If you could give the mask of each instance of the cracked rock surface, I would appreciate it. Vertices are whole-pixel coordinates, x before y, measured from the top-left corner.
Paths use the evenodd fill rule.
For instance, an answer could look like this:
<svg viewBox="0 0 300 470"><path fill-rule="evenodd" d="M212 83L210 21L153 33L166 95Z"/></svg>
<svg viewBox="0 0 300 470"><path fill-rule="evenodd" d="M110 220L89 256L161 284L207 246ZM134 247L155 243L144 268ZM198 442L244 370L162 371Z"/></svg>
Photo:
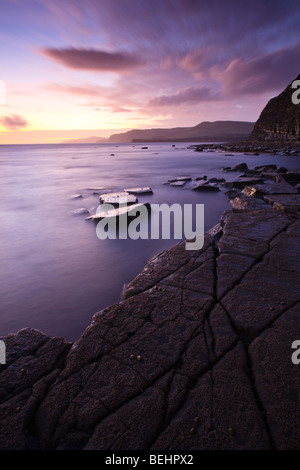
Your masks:
<svg viewBox="0 0 300 470"><path fill-rule="evenodd" d="M292 342L300 338L300 220L297 212L279 211L261 203L255 209L226 211L217 229L206 234L203 249L196 251L187 251L183 242L155 257L125 289L122 301L96 314L80 339L72 344L60 338L50 338L37 330L26 329L3 338L7 351L7 364L0 366L0 449L179 450L212 449L300 449L299 391L300 367L291 362Z"/></svg>

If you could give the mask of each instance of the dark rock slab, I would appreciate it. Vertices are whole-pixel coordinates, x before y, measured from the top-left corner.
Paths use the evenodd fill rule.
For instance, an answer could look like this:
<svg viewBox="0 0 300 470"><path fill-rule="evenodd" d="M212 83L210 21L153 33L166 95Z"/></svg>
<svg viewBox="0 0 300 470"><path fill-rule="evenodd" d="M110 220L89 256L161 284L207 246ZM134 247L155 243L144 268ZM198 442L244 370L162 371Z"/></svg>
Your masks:
<svg viewBox="0 0 300 470"><path fill-rule="evenodd" d="M289 219L283 215L280 217L271 211L263 210L256 210L258 211L230 213L225 214L224 221L223 235L218 244L220 253L231 253L256 258L258 258L268 251L268 243L275 235L289 224Z"/></svg>
<svg viewBox="0 0 300 470"><path fill-rule="evenodd" d="M285 182L276 183L272 183L268 182L269 183L257 184L253 186L248 186L243 189L243 193L248 196L253 197L253 196L258 197L262 197L263 195L282 194L297 194L297 190L289 184Z"/></svg>
<svg viewBox="0 0 300 470"><path fill-rule="evenodd" d="M125 192L133 194L152 194L153 192L151 188L149 187L136 187L138 188L134 188L124 189L124 193Z"/></svg>
<svg viewBox="0 0 300 470"><path fill-rule="evenodd" d="M224 187L237 188L242 189L246 186L263 182L263 179L258 177L249 177L251 178L245 177L240 177L238 180L234 181L225 181L227 182L223 183Z"/></svg>
<svg viewBox="0 0 300 470"><path fill-rule="evenodd" d="M194 190L204 192L215 192L219 191L219 190L218 186L211 184L207 183L209 182L205 182L203 183L199 183L192 188L192 190Z"/></svg>
<svg viewBox="0 0 300 470"><path fill-rule="evenodd" d="M296 214L300 212L300 194L296 194L294 195L284 195L268 196L264 196L264 200L270 204L272 204L274 209L280 210L280 211L288 213L292 213Z"/></svg>
<svg viewBox="0 0 300 470"><path fill-rule="evenodd" d="M280 243L274 243L270 251L267 251L261 261L257 262L250 271L246 273L242 280L223 298L222 303L235 323L237 328L241 332L245 334L250 338L255 336L258 332L265 328L289 307L299 300L299 288L300 282L299 263L292 260L292 258L299 255L299 246L297 249L295 240L299 240L300 232L300 228L299 223L294 222L286 233L284 239L284 245L282 238L279 238Z"/></svg>
<svg viewBox="0 0 300 470"><path fill-rule="evenodd" d="M181 242L171 249L163 252L158 255L151 260L147 264L141 273L126 286L122 297L125 299L135 294L154 286L158 282L175 272L192 259L194 259L196 264L201 264L201 259L197 261L199 255L197 251L191 251L185 250L185 242ZM206 235L203 249L201 253L205 252L208 247L212 245L213 241L213 237Z"/></svg>
<svg viewBox="0 0 300 470"><path fill-rule="evenodd" d="M300 415L298 411L300 397L299 394L300 372L299 366L292 363L291 357L293 350L291 346L294 340L300 338L300 326L299 322L300 312L300 304L298 303L285 312L268 328L263 331L251 344L249 350L252 372L255 379L255 385L274 445L278 449L299 450L300 434Z"/></svg>
<svg viewBox="0 0 300 470"><path fill-rule="evenodd" d="M24 329L17 333L1 338L5 342L7 351L6 366L2 366L0 392L0 450L16 450L30 447L29 436L24 431L29 426L31 417L64 366L65 358L70 348L71 344L61 338L51 338L36 330L30 329Z"/></svg>
<svg viewBox="0 0 300 470"><path fill-rule="evenodd" d="M295 184L300 183L300 173L292 172L288 172L282 175L285 180L286 181L291 184Z"/></svg>
<svg viewBox="0 0 300 470"><path fill-rule="evenodd" d="M233 288L237 282L250 268L254 262L254 258L247 256L237 254L229 253L222 253L217 259L217 297L221 298L225 293Z"/></svg>
<svg viewBox="0 0 300 470"><path fill-rule="evenodd" d="M170 185L170 186L174 186L183 187L186 183L186 181L173 181L175 182L171 182Z"/></svg>
<svg viewBox="0 0 300 470"><path fill-rule="evenodd" d="M257 170L261 172L266 172L273 171L277 170L277 165L275 164L267 164L269 165L264 165L255 167L255 170Z"/></svg>
<svg viewBox="0 0 300 470"><path fill-rule="evenodd" d="M250 210L267 209L271 209L271 208L264 200L247 196L246 194L241 193L233 199L230 199L230 202L233 208L239 210ZM243 189L245 190L249 187L247 187Z"/></svg>
<svg viewBox="0 0 300 470"><path fill-rule="evenodd" d="M270 449L270 442L252 392L252 387L246 372L247 363L243 347L239 344L221 360L208 372L200 376L196 384L189 392L185 401L185 405L173 418L169 425L152 446L152 450L173 450L180 449L185 451L192 450L259 449ZM252 427L250 435L248 426Z"/></svg>
<svg viewBox="0 0 300 470"><path fill-rule="evenodd" d="M187 251L183 241L149 261L142 272L125 288L122 301L95 314L90 325L73 345L59 338L51 338L35 330L25 330L3 338L7 347L7 365L0 366L0 449L113 450L180 450L299 449L299 371L291 361L291 342L300 338L299 320L300 282L300 218L270 209L226 211L220 223L206 234L203 249Z"/></svg>
<svg viewBox="0 0 300 470"><path fill-rule="evenodd" d="M171 179L169 179L168 182L171 183L185 181L190 181L193 179L189 176L181 176Z"/></svg>

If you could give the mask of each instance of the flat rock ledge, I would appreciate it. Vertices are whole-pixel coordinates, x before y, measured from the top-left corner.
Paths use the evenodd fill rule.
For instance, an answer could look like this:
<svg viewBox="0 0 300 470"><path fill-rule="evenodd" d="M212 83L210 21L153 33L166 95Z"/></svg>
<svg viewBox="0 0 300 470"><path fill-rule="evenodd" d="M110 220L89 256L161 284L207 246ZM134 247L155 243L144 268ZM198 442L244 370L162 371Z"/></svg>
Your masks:
<svg viewBox="0 0 300 470"><path fill-rule="evenodd" d="M122 301L96 314L80 339L72 344L61 338L51 338L36 330L26 329L2 338L6 342L7 364L0 367L0 449L141 450L300 449L300 424L299 401L300 367L292 363L292 343L300 338L300 220L298 211L277 210L264 203L259 208L235 209L225 212L219 225L206 234L203 248L198 251L187 251L183 242L160 254L150 261L139 275L125 288Z"/></svg>

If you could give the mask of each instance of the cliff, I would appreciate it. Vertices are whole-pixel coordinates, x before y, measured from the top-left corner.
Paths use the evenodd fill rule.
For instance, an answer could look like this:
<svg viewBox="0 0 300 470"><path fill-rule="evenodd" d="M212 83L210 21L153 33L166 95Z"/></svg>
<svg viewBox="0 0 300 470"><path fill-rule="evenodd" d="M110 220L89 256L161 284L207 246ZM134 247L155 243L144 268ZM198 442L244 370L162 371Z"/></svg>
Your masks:
<svg viewBox="0 0 300 470"><path fill-rule="evenodd" d="M270 141L286 143L300 143L300 104L297 105L293 104L291 98L292 94L295 90L291 88L292 81L283 92L269 101L263 110L250 136L250 140L255 141ZM294 79L296 80L300 80L300 74Z"/></svg>
<svg viewBox="0 0 300 470"><path fill-rule="evenodd" d="M153 142L157 141L162 142L174 141L207 142L227 141L247 139L253 129L254 123L249 122L229 121L217 121L215 122L203 122L193 127L181 127L169 129L138 129L118 134L114 134L109 137L108 142L117 143L146 142Z"/></svg>

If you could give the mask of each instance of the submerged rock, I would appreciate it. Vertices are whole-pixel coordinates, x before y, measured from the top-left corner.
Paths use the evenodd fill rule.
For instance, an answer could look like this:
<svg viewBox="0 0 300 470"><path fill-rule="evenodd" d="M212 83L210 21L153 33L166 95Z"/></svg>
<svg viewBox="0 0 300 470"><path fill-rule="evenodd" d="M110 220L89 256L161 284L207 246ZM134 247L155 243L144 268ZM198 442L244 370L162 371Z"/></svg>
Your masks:
<svg viewBox="0 0 300 470"><path fill-rule="evenodd" d="M127 206L114 209L115 210L102 211L90 216L90 217L86 218L86 220L93 220L97 222L98 221L103 219L114 218L118 218L121 216L126 214L129 218L135 216L135 211L136 211L144 207L148 208L149 210L150 204L148 203L137 203L135 204L131 204Z"/></svg>
<svg viewBox="0 0 300 470"><path fill-rule="evenodd" d="M261 197L262 195L281 194L297 194L297 190L292 186L285 182L274 183L270 183L257 184L253 186L248 186L243 189L243 193L251 197L256 196Z"/></svg>
<svg viewBox="0 0 300 470"><path fill-rule="evenodd" d="M207 181L206 183L199 183L192 188L192 190L200 191L205 192L215 192L220 191L220 190L217 185L211 184L210 185Z"/></svg>
<svg viewBox="0 0 300 470"><path fill-rule="evenodd" d="M188 181L191 181L192 179L191 177L187 176L181 176L168 180L169 183L177 182L186 181L184 182Z"/></svg>
<svg viewBox="0 0 300 470"><path fill-rule="evenodd" d="M227 181L224 183L222 183L224 187L237 188L243 189L246 186L257 183L263 182L263 179L261 178L256 177L250 178L244 177L240 177L238 180L234 181Z"/></svg>
<svg viewBox="0 0 300 470"><path fill-rule="evenodd" d="M153 192L151 188L149 187L140 187L136 188L124 189L125 192L135 194L152 194Z"/></svg>
<svg viewBox="0 0 300 470"><path fill-rule="evenodd" d="M70 213L72 216L76 216L85 214L89 213L89 210L86 208L79 208L75 210Z"/></svg>
<svg viewBox="0 0 300 470"><path fill-rule="evenodd" d="M181 187L185 185L186 183L186 181L172 181L174 182L170 182L170 186L176 186Z"/></svg>

